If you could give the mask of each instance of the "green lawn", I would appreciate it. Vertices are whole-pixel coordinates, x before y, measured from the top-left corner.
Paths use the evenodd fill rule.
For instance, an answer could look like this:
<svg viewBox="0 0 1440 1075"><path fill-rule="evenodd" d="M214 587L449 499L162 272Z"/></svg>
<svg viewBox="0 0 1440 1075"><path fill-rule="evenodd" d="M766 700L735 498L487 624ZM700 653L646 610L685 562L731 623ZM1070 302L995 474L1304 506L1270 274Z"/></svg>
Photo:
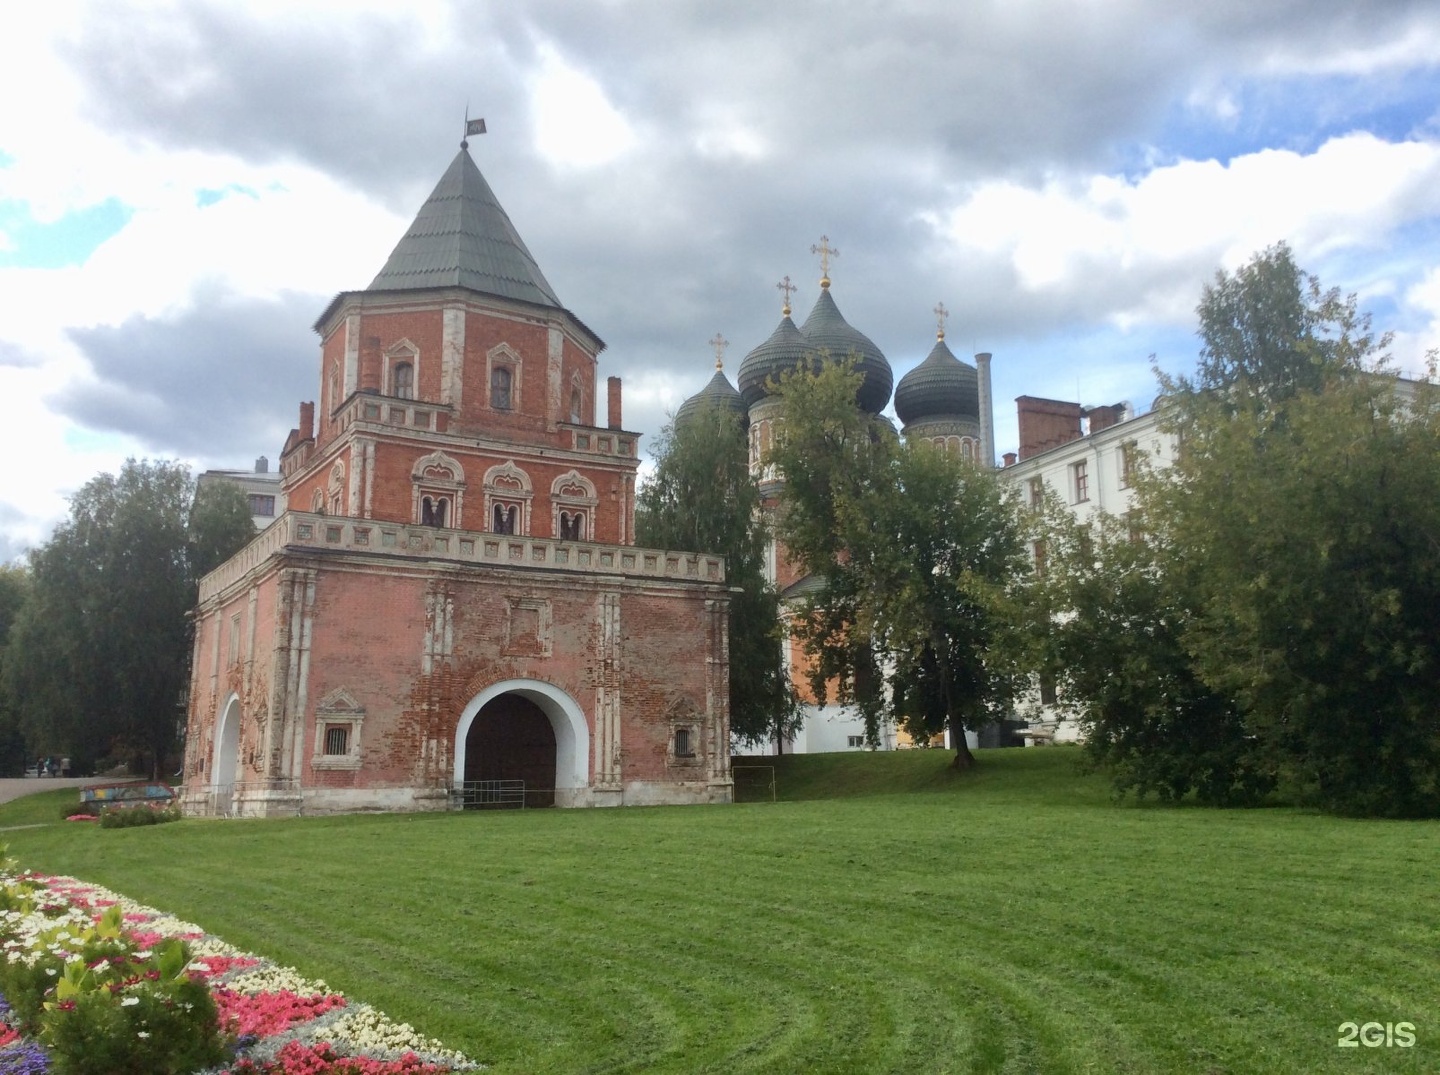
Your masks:
<svg viewBox="0 0 1440 1075"><path fill-rule="evenodd" d="M269 821L197 821L125 831L62 823L3 834L24 864L101 883L195 921L236 944L295 966L505 1072L1372 1072L1440 1070L1440 823L1352 822L1281 809L1234 812L1112 804L1102 777L1080 775L1072 749L982 752L976 773L954 776L942 751L772 759L781 801L717 807L377 816ZM1414 1048L1337 1048L1342 1022L1414 1022ZM0 808L0 826L54 818L62 793Z"/></svg>

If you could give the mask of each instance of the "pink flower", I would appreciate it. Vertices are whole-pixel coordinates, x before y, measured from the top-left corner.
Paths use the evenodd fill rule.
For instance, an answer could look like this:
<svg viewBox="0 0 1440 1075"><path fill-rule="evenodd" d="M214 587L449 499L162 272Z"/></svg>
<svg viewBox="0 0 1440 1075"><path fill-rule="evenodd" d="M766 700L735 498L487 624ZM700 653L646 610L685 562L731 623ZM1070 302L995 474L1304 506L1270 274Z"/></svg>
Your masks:
<svg viewBox="0 0 1440 1075"><path fill-rule="evenodd" d="M221 1025L231 1032L241 1035L253 1034L263 1038L279 1034L294 1024L311 1020L331 1010L345 1006L347 1000L340 994L328 994L304 997L288 991L244 995L223 987L214 988L213 993Z"/></svg>

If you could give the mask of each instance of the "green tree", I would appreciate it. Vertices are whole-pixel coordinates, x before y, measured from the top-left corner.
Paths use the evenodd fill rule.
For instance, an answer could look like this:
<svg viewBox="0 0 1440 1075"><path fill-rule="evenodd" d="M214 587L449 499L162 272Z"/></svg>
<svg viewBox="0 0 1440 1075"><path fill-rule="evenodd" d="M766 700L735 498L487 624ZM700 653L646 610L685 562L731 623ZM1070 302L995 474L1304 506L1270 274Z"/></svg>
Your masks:
<svg viewBox="0 0 1440 1075"><path fill-rule="evenodd" d="M737 416L719 407L706 407L689 416L685 422L668 424L658 440L654 470L637 495L636 540L650 547L709 552L725 556L727 581L732 590L729 618L730 724L732 736L745 743L781 742L796 732L801 717L783 665L783 630L775 588L767 583L763 571L767 539L757 486L749 470L746 436Z"/></svg>
<svg viewBox="0 0 1440 1075"><path fill-rule="evenodd" d="M1168 426L1180 440L1175 464L1139 480L1140 508L1148 536L1139 576L1126 574L1126 548L1108 541L1093 592L1072 591L1072 660L1087 628L1099 644L1125 647L1108 662L1135 668L1136 681L1121 688L1095 680L1077 687L1092 716L1093 751L1146 776L1132 783L1223 802L1249 798L1276 784L1333 812L1414 817L1440 813L1440 529L1440 416L1434 384L1397 381L1385 362L1386 337L1375 335L1353 299L1319 288L1281 245L1205 290L1199 310L1203 351L1195 379L1164 380ZM1131 622L1129 638L1106 630L1107 619ZM1097 652L1092 673L1106 662Z"/></svg>
<svg viewBox="0 0 1440 1075"><path fill-rule="evenodd" d="M17 776L22 774L29 759L15 703L5 685L4 669L8 659L8 646L13 627L20 617L30 594L30 580L28 572L19 565L0 565L0 775Z"/></svg>
<svg viewBox="0 0 1440 1075"><path fill-rule="evenodd" d="M942 729L950 730L957 768L974 764L963 733L1007 715L1024 680L1026 623L1024 594L1029 574L1024 525L1013 493L994 476L922 442L901 442L885 420L862 412L855 402L860 380L849 362L789 376L782 381L783 425L769 460L784 478L778 531L791 556L816 581L794 619L795 629L814 662L814 687L823 698L826 679L836 682L840 696L873 721L887 706L880 669L890 670L888 708L912 734L926 738Z"/></svg>
<svg viewBox="0 0 1440 1075"><path fill-rule="evenodd" d="M255 534L248 496L236 483L226 480L197 482L187 522L189 567L197 581L228 559Z"/></svg>
<svg viewBox="0 0 1440 1075"><path fill-rule="evenodd" d="M191 543L193 487L187 468L175 463L128 460L117 475L101 475L85 485L71 500L70 516L47 543L31 553L32 593L13 629L4 670L9 696L16 700L20 722L33 748L68 755L79 770L108 755L142 759L157 777L173 747L191 654L188 614L195 604L197 569L216 556L235 552L255 535L250 518L211 512L204 502L193 520L204 541Z"/></svg>
<svg viewBox="0 0 1440 1075"><path fill-rule="evenodd" d="M1237 704L1202 681L1185 641L1196 599L1153 541L1138 540L1133 521L1104 515L1091 524L1080 524L1059 504L1046 504L1044 527L1046 570L1038 586L1037 623L1046 625L1044 662L1066 706L1080 723L1088 756L1112 773L1116 790L1173 802L1191 796L1210 805L1253 805L1274 788L1274 771L1262 745L1248 734Z"/></svg>

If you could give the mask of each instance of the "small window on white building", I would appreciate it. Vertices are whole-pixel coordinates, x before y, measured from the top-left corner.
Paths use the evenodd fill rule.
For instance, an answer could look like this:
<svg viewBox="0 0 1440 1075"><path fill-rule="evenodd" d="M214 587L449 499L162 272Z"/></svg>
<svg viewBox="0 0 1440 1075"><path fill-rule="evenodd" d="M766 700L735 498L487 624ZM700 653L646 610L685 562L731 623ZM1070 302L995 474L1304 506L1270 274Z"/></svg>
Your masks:
<svg viewBox="0 0 1440 1075"><path fill-rule="evenodd" d="M1041 673L1039 680L1039 692L1042 705L1052 707L1057 704L1058 694L1055 676L1050 673Z"/></svg>
<svg viewBox="0 0 1440 1075"><path fill-rule="evenodd" d="M847 737L847 748L863 748L865 744L863 735L851 735Z"/></svg>
<svg viewBox="0 0 1440 1075"><path fill-rule="evenodd" d="M1089 500L1088 464L1085 460L1072 465L1071 470L1072 478L1073 498L1075 503L1085 502Z"/></svg>
<svg viewBox="0 0 1440 1075"><path fill-rule="evenodd" d="M1119 484L1122 489L1128 488L1133 484L1137 462L1138 446L1133 442L1128 442L1121 445L1119 451Z"/></svg>

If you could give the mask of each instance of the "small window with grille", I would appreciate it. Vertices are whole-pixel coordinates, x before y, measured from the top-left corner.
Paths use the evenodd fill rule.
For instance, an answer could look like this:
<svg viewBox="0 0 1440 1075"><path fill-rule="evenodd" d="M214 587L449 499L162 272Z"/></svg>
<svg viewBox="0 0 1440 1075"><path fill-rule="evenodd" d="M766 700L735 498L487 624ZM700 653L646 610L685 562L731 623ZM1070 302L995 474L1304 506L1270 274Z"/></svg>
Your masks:
<svg viewBox="0 0 1440 1075"><path fill-rule="evenodd" d="M344 755L348 754L350 729L348 725L330 725L325 729L324 746L324 754L330 756Z"/></svg>

